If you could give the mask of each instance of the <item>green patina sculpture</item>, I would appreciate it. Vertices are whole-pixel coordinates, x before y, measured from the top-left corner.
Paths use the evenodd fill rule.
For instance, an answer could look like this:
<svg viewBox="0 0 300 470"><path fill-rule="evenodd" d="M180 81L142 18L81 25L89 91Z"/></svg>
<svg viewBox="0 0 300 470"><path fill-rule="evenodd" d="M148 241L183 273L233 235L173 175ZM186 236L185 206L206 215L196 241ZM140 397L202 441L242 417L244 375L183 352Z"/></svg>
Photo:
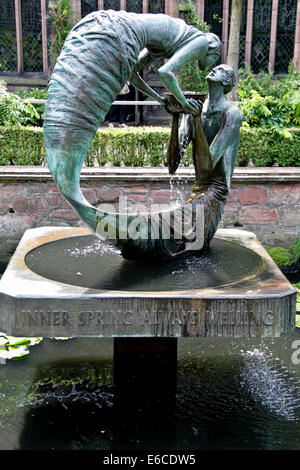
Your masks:
<svg viewBox="0 0 300 470"><path fill-rule="evenodd" d="M227 101L225 94L230 92L234 86L236 81L233 69L227 65L223 64L214 68L206 77L208 88L208 98L204 102L202 112L194 115L184 113L179 131L179 113L173 109L173 119L168 156L168 164L170 173L175 173L185 149L192 140L193 148L193 162L195 170L195 182L192 195L185 203L202 204L204 209L204 243L203 248L207 248L216 231L223 212L224 207L230 191L232 175L236 161L242 119L242 115L238 107Z"/></svg>
<svg viewBox="0 0 300 470"><path fill-rule="evenodd" d="M180 130L180 153L184 150L181 140L187 140L188 134L193 133L194 159L197 187L203 183L208 193L215 180L221 181L227 171L227 155L234 161L238 139L232 144L222 136L223 146L210 146L212 153L210 165L203 181L201 161L207 163L208 145L203 159L203 133L201 121L201 103L192 97L185 96L178 84L174 73L189 61L197 61L201 70L211 66L220 58L221 42L215 34L202 32L180 20L165 15L139 14L109 10L95 12L82 19L69 34L57 62L50 81L44 123L44 138L48 165L57 186L85 223L101 237L120 248L124 257L133 259L156 258L165 258L189 251L193 235L197 230L197 216L199 207L203 206L199 191L191 200L175 211L171 210L170 237L164 237L161 231L161 212L149 224L149 214L140 214L139 237L123 236L127 226L136 222L136 214L127 215L124 229L124 214L109 213L93 207L83 196L80 187L80 172L89 146L100 124L104 119L111 105L127 80L140 90L164 105L168 112L173 112L169 97L161 97L142 80L138 72L147 64L162 58L169 59L158 71L161 81L174 97L177 108L174 115L185 113L183 121L186 132ZM186 209L190 219L190 229L181 238L177 236L180 223L176 214ZM207 138L209 142L218 124L206 125ZM197 245L200 250L206 243L207 229L202 233L204 240ZM225 109L224 102L216 122L220 123ZM114 233L114 236L106 236L98 227L105 227L106 233ZM225 190L213 190L222 193L222 202L225 198ZM208 101L213 103L214 91ZM233 151L226 151L229 146ZM205 227L212 224L205 222ZM231 130L228 135L233 135Z"/></svg>

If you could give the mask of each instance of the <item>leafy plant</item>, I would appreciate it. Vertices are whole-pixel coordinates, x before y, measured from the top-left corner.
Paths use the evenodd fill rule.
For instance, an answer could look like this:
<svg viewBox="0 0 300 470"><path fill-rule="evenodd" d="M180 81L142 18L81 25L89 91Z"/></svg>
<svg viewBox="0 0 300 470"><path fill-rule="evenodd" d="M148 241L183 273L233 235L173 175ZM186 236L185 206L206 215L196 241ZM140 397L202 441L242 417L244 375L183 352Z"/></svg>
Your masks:
<svg viewBox="0 0 300 470"><path fill-rule="evenodd" d="M300 260L300 238L297 238L291 246L290 249L291 253L293 257L294 261ZM299 288L300 290L300 286L299 284Z"/></svg>
<svg viewBox="0 0 300 470"><path fill-rule="evenodd" d="M178 80L180 85L182 89L188 91L207 92L207 84L205 78L208 72L200 70L196 62L190 62L179 71L178 76ZM210 32L210 26L205 22L200 19L197 14L194 2L191 0L179 3L178 8L182 13L185 21L189 25L193 26L203 32Z"/></svg>
<svg viewBox="0 0 300 470"><path fill-rule="evenodd" d="M294 242L289 248L279 247L274 247L272 248L266 247L266 250L272 258L275 263L285 272L286 268L294 270L299 271L300 267L300 240L298 237ZM300 283L294 286L299 290L300 286Z"/></svg>
<svg viewBox="0 0 300 470"><path fill-rule="evenodd" d="M249 66L244 70L241 68L240 73L244 77L239 79L239 84L238 91L240 99L243 100L250 97L252 90L257 91L262 97L269 96L280 99L285 94L299 89L300 74L294 67L292 61L289 66L289 67L287 76L282 78L275 78L273 73L262 72L257 75L254 74Z"/></svg>
<svg viewBox="0 0 300 470"><path fill-rule="evenodd" d="M244 166L251 160L255 166L262 167L267 166L271 166L275 164L279 166L300 166L299 148L300 142L300 128L288 128L288 129L276 127L269 128L249 127L242 127L240 135L240 143L238 151L238 160L237 165Z"/></svg>
<svg viewBox="0 0 300 470"><path fill-rule="evenodd" d="M299 89L300 83L300 73L296 71L291 62L287 77L279 79L274 79L273 73L261 73L256 77L251 70L247 70L243 79L240 78L238 92L241 102L240 108L244 118L244 122L251 126L262 127L288 127L300 124L300 93Z"/></svg>
<svg viewBox="0 0 300 470"><path fill-rule="evenodd" d="M29 99L46 100L47 98L47 90L45 89L33 88L29 90L22 88L16 91L17 95L24 100ZM43 125L45 107L45 103L34 103L33 101L32 106L34 107L37 112L39 116L39 118L35 118L30 124L30 125L42 127Z"/></svg>
<svg viewBox="0 0 300 470"><path fill-rule="evenodd" d="M277 266L281 268L289 266L294 262L293 258L290 252L287 248L281 247L276 247L272 248L266 248L267 251L277 265Z"/></svg>
<svg viewBox="0 0 300 470"><path fill-rule="evenodd" d="M0 165L42 165L45 161L45 152L43 138L43 132L42 128L38 127L8 126L0 127Z"/></svg>
<svg viewBox="0 0 300 470"><path fill-rule="evenodd" d="M73 26L74 22L78 20L74 18L74 13L72 10L70 0L57 0L56 2L50 5L49 12L48 16L51 22L51 27L54 33L53 36L54 38L50 48L51 64L52 69L55 64L56 60L60 53L65 41L68 34Z"/></svg>
<svg viewBox="0 0 300 470"><path fill-rule="evenodd" d="M248 123L250 126L261 127L270 127L274 126L283 127L287 127L300 124L300 93L296 92L292 95L288 93L284 94L280 99L269 96L262 96L256 91L252 89L250 98L243 100L240 106L244 121Z"/></svg>
<svg viewBox="0 0 300 470"><path fill-rule="evenodd" d="M20 97L15 94L8 92L6 83L0 78L0 125L16 126L29 125L40 120L40 116L37 111L32 104L23 101Z"/></svg>
<svg viewBox="0 0 300 470"><path fill-rule="evenodd" d="M11 359L16 360L24 357L29 354L29 347L40 343L43 338L24 338L9 336L4 333L0 333L0 359L4 360Z"/></svg>

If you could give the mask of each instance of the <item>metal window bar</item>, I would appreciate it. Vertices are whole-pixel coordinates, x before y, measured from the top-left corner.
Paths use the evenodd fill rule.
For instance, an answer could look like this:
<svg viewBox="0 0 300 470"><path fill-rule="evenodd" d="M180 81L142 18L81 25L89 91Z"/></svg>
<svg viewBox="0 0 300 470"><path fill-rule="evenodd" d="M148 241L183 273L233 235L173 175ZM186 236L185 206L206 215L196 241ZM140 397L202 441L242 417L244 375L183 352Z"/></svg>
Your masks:
<svg viewBox="0 0 300 470"><path fill-rule="evenodd" d="M92 12L98 10L98 4L97 0L81 0L81 17L83 17Z"/></svg>
<svg viewBox="0 0 300 470"><path fill-rule="evenodd" d="M293 0L279 0L278 11L277 33L276 40L275 63L275 73L287 73L289 64L293 58L295 37L297 8L297 2Z"/></svg>
<svg viewBox="0 0 300 470"><path fill-rule="evenodd" d="M24 72L43 72L43 55L42 32L42 19L41 2L34 0L21 0L21 10L22 32Z"/></svg>
<svg viewBox="0 0 300 470"><path fill-rule="evenodd" d="M257 0L254 2L253 23L252 49L251 66L254 73L268 72L269 66L269 53L270 47L271 25L272 0Z"/></svg>
<svg viewBox="0 0 300 470"><path fill-rule="evenodd" d="M0 3L0 72L16 72L18 67L17 58L17 48L16 25L15 13L14 4L11 0L1 0Z"/></svg>
<svg viewBox="0 0 300 470"><path fill-rule="evenodd" d="M143 0L126 0L126 9L128 12L141 13L143 12Z"/></svg>
<svg viewBox="0 0 300 470"><path fill-rule="evenodd" d="M204 21L210 26L210 30L214 33L221 39L222 37L222 24L223 8L222 4L223 3L218 0L207 0L205 1L204 12Z"/></svg>
<svg viewBox="0 0 300 470"><path fill-rule="evenodd" d="M104 4L103 7L105 10L112 9L117 11L120 10L120 0L104 0Z"/></svg>
<svg viewBox="0 0 300 470"><path fill-rule="evenodd" d="M26 72L42 72L47 75L48 73L48 39L46 19L48 4L48 0L1 0L0 5L0 71L21 73Z"/></svg>
<svg viewBox="0 0 300 470"><path fill-rule="evenodd" d="M149 13L165 13L166 6L165 3L166 3L165 0L161 0L153 1L149 0L148 5L148 9Z"/></svg>

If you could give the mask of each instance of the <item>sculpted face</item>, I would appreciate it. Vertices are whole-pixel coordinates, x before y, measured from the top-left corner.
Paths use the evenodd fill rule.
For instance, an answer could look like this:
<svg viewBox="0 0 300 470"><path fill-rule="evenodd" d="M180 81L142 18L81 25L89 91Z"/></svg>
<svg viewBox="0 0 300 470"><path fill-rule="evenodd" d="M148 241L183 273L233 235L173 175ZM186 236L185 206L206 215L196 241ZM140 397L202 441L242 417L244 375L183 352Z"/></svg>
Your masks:
<svg viewBox="0 0 300 470"><path fill-rule="evenodd" d="M199 68L202 70L206 70L205 69L213 66L219 59L220 55L218 53L214 53L209 55L208 55L198 61Z"/></svg>
<svg viewBox="0 0 300 470"><path fill-rule="evenodd" d="M212 81L221 83L225 86L226 85L231 81L232 77L232 69L228 66L224 64L221 64L213 69L206 77L206 79Z"/></svg>

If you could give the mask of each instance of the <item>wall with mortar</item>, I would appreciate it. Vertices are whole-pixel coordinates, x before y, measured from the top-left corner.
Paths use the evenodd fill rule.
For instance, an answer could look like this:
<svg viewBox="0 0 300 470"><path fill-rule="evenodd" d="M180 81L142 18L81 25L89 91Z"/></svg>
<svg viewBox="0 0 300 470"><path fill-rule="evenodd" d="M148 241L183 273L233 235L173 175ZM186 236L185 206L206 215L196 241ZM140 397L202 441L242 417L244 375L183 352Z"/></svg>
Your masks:
<svg viewBox="0 0 300 470"><path fill-rule="evenodd" d="M295 239L300 237L300 168L235 168L231 192L225 208L220 227L228 228L237 227L254 232L262 243L269 246L289 246ZM47 168L37 167L0 167L0 263L6 263L8 258L14 251L25 230L31 228L45 226L77 226L82 224L75 212L57 189ZM168 204L170 199L183 201L190 193L194 177L193 170L188 168L179 169L176 175L170 178L166 168L105 168L82 169L81 186L86 199L95 206L105 203L114 204L117 208L120 197L126 198L128 204Z"/></svg>

